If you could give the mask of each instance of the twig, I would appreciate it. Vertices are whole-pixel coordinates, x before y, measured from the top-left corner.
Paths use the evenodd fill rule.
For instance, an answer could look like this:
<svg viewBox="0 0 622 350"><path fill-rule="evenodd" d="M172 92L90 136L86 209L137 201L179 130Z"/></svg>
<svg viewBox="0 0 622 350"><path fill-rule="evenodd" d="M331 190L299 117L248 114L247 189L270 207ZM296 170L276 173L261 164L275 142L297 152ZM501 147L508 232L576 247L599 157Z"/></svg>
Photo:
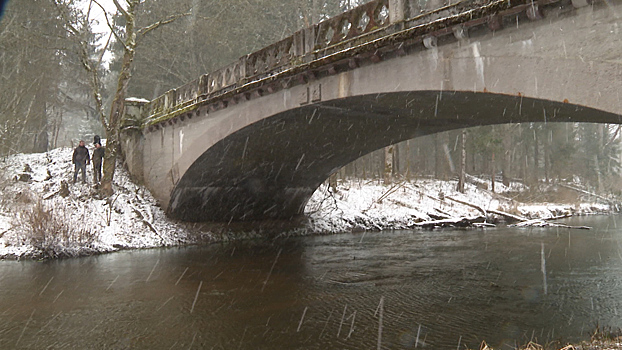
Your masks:
<svg viewBox="0 0 622 350"><path fill-rule="evenodd" d="M178 14L172 15L165 19L152 24L139 30L138 30L137 34L141 36L141 37L145 35L151 31L156 29L161 26L164 25L171 23L177 19L183 17L191 15L191 13L187 12L189 13Z"/></svg>
<svg viewBox="0 0 622 350"><path fill-rule="evenodd" d="M148 221L146 220L144 215L143 214L139 209L132 205L129 206L133 209L133 210L139 217L144 224L148 226L151 230L153 232L159 237L162 242L164 242L164 240L163 238L153 225Z"/></svg>
<svg viewBox="0 0 622 350"><path fill-rule="evenodd" d="M43 200L47 200L50 199L60 193L60 190L57 191L43 198Z"/></svg>

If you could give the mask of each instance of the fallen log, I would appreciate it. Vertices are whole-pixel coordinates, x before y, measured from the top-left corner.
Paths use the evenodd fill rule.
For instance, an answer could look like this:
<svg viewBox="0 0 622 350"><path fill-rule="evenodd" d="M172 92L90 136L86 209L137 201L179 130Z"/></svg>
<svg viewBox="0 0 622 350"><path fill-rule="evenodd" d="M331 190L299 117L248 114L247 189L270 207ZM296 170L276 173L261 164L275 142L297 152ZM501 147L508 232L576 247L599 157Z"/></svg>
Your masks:
<svg viewBox="0 0 622 350"><path fill-rule="evenodd" d="M565 188L569 189L591 196L607 201L608 203L612 203L613 201L610 199L591 192L578 188L568 185L559 183L558 185Z"/></svg>
<svg viewBox="0 0 622 350"><path fill-rule="evenodd" d="M590 230L592 227L584 226L573 226L545 221L545 219L535 219L533 220L529 220L521 222L516 224L508 225L508 227L553 227L573 229L581 229Z"/></svg>
<svg viewBox="0 0 622 350"><path fill-rule="evenodd" d="M572 214L565 214L563 215L556 216L549 218L544 218L541 220L550 221L554 221L566 218L572 217L574 215Z"/></svg>
<svg viewBox="0 0 622 350"><path fill-rule="evenodd" d="M522 222L527 221L530 219L520 216L497 210L489 209L488 212L497 215L505 217L506 219L510 219L513 222L517 222L515 221Z"/></svg>
<svg viewBox="0 0 622 350"><path fill-rule="evenodd" d="M60 191L59 189L58 191L54 192L51 194L43 198L43 200L48 200L52 198L61 192Z"/></svg>
<svg viewBox="0 0 622 350"><path fill-rule="evenodd" d="M464 217L458 218L454 218L438 220L426 221L415 223L414 226L419 227L425 228L444 227L472 227L476 223L482 223L485 221L485 217L481 216L477 216L479 217L469 218Z"/></svg>
<svg viewBox="0 0 622 350"><path fill-rule="evenodd" d="M481 207L477 205L467 202L460 200L454 198L449 196L445 196L445 198L464 205L474 208L481 212L484 216L484 217L487 216L487 211L485 210Z"/></svg>
<svg viewBox="0 0 622 350"><path fill-rule="evenodd" d="M431 218L435 220L440 220L449 219L452 217L447 215L442 215L431 213L427 213L427 215Z"/></svg>

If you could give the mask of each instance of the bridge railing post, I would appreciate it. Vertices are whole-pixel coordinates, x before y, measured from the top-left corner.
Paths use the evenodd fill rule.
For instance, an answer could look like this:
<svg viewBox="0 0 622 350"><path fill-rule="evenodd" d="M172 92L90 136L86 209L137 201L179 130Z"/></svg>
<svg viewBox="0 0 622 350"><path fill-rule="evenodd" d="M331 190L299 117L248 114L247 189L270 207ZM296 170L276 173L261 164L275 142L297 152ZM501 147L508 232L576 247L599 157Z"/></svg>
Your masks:
<svg viewBox="0 0 622 350"><path fill-rule="evenodd" d="M164 107L164 111L162 112L166 113L170 112L175 106L175 99L176 93L175 89L171 89L165 93Z"/></svg>
<svg viewBox="0 0 622 350"><path fill-rule="evenodd" d="M304 30L299 30L293 34L293 44L292 42L293 48L293 52L296 57L300 57L302 56L306 53L305 44L305 39Z"/></svg>
<svg viewBox="0 0 622 350"><path fill-rule="evenodd" d="M406 7L407 3L406 0L389 0L389 22L392 24L403 21L406 17Z"/></svg>
<svg viewBox="0 0 622 350"><path fill-rule="evenodd" d="M304 53L306 54L310 53L314 51L316 46L316 41L317 25L313 25L304 29L303 28L304 36Z"/></svg>

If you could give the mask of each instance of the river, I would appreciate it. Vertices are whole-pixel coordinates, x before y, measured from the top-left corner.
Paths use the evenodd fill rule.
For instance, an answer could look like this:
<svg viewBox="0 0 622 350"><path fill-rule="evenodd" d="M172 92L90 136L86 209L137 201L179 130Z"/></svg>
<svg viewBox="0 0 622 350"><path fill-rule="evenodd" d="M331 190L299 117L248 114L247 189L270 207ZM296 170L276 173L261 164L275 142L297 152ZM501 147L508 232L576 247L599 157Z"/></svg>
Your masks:
<svg viewBox="0 0 622 350"><path fill-rule="evenodd" d="M256 240L197 247L127 251L85 258L40 262L0 261L0 349L377 349L380 342L382 349L453 349L478 348L481 339L500 349L533 339L541 343L560 338L571 341L584 339L597 324L622 327L618 312L622 312L622 218L615 216L596 216L569 219L570 224L593 226L592 230L502 228L479 230L395 231L292 238L269 241Z"/></svg>

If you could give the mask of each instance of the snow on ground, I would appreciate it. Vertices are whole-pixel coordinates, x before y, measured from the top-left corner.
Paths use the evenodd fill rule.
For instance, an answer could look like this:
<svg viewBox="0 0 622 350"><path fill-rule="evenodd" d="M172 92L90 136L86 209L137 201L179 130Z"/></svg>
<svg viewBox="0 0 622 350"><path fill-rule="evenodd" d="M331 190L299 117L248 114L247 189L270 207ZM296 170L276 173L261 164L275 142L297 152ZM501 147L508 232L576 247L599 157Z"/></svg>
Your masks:
<svg viewBox="0 0 622 350"><path fill-rule="evenodd" d="M81 174L76 184L72 184L73 168L71 161L72 150L67 148L53 150L42 154L21 154L12 156L0 162L0 169L4 169L0 207L0 257L40 257L42 252L35 248L28 234L24 219L36 206L36 202L40 200L45 212L52 213L47 226L70 227L70 234L78 236L64 241L54 243L55 254L70 256L112 251L125 248L143 248L178 245L192 242L183 227L167 219L163 211L156 205L156 201L146 189L133 183L124 169L117 167L114 183L115 194L108 200L99 197L93 186L92 167L87 166L87 184L80 183ZM65 199L59 194L63 180L69 184L69 195ZM24 174L29 174L31 179L27 181L18 180Z"/></svg>
<svg viewBox="0 0 622 350"><path fill-rule="evenodd" d="M562 215L579 215L610 212L609 205L593 203L569 204L544 203L536 204L521 204L503 195L522 189L522 185L514 183L507 187L502 184L496 184L496 192L489 191L470 183L466 184L464 194L457 191L457 181L444 181L428 179L420 179L385 185L377 181L349 180L338 184L336 191L330 190L327 185L323 185L315 192L306 208L312 230L318 232L329 232L334 233L355 230L403 229L415 227L417 222L430 221L444 217L461 218L472 218L483 215L482 211L459 202L469 203L486 211L496 210L527 218L550 218ZM500 216L487 214L486 218L488 222L498 220ZM486 184L484 180L471 182Z"/></svg>
<svg viewBox="0 0 622 350"><path fill-rule="evenodd" d="M114 184L115 195L107 199L101 197L93 186L92 168L87 166L88 184L71 184L73 169L71 162L72 149L62 148L39 154L19 154L0 160L0 258L9 258L73 256L113 251L128 248L145 248L180 245L217 240L217 234L206 232L191 232L182 224L169 220L146 188L132 182L128 174L121 166L117 167ZM456 190L456 181L421 179L384 184L378 181L354 180L340 182L335 192L324 184L314 193L305 210L308 218L306 233L333 233L362 230L402 229L415 227L418 222L447 218L473 218L482 215L482 211L494 209L529 218L547 218L565 214L580 214L609 211L609 205L586 203L575 205L546 203L525 205L507 198L504 194L517 192L525 188L514 182L509 188L500 184L496 184L497 194L482 188L491 185L484 180L470 177L464 195ZM69 194L65 197L61 196L61 185L64 181L68 183ZM496 220L492 215L487 215L486 220Z"/></svg>

